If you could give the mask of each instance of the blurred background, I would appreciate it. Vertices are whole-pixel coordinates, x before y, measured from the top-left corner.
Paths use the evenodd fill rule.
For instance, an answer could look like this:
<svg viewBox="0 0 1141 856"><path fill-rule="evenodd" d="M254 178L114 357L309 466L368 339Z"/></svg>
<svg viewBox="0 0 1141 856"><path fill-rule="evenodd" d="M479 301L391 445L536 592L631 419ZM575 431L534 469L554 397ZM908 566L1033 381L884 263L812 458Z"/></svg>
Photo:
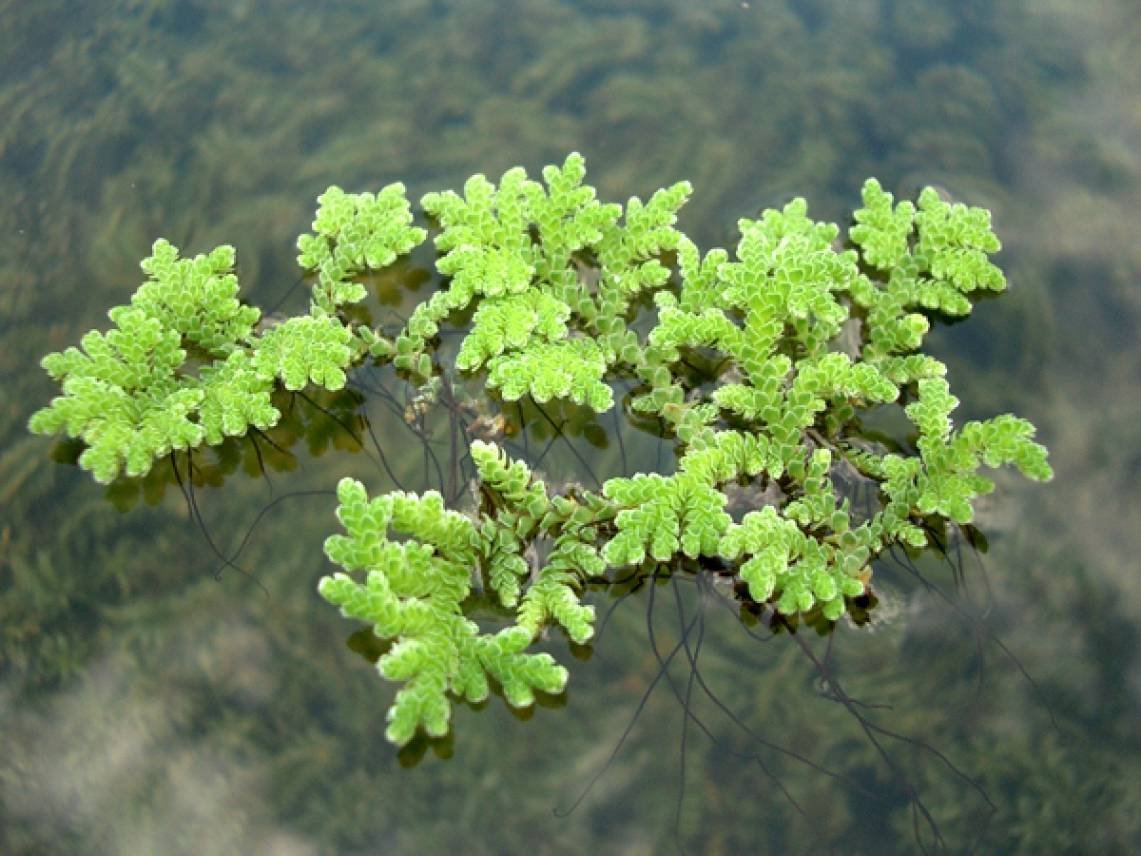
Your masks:
<svg viewBox="0 0 1141 856"><path fill-rule="evenodd" d="M0 741L0 850L6 853L473 853L842 852L1128 853L1141 841L1141 766L1138 562L1141 507L1141 239L1141 21L1134 0L738 0L300 2L296 0L0 0ZM776 635L743 624L706 588L682 580L628 594L592 593L607 623L592 649L574 649L557 633L543 645L572 671L569 692L518 715L498 697L476 708L457 704L451 738L398 752L383 739L384 713L395 689L375 676L352 626L316 596L324 537L334 531L332 485L349 473L384 491L387 476L334 426L299 426L297 460L265 480L202 471L197 521L177 487L133 484L106 489L66 462L75 449L25 432L27 418L56 392L37 361L95 327L142 282L138 264L161 235L190 255L233 243L246 299L290 312L304 305L293 247L328 184L359 192L403 180L411 198L519 164L533 172L577 149L603 198L619 201L685 178L697 188L679 223L704 249L736 243L736 220L803 195L814 218L847 224L867 175L902 197L933 183L953 198L992 209L1011 291L958 324L935 326L929 350L947 363L961 421L1012 410L1036 423L1058 476L1044 487L1005 473L978 515L989 549L950 563L923 559L923 579L887 560L875 571L879 602L868 625ZM375 286L381 304L406 310L427 295L431 248ZM692 637L662 679L660 664L695 617L702 625L698 682L691 682ZM420 454L401 453L407 434L378 422L379 439L415 483ZM599 468L614 464L614 438L593 438ZM553 478L573 478L574 456L549 460ZM821 676L827 670L859 704L840 703ZM240 546L243 574L218 562Z"/></svg>

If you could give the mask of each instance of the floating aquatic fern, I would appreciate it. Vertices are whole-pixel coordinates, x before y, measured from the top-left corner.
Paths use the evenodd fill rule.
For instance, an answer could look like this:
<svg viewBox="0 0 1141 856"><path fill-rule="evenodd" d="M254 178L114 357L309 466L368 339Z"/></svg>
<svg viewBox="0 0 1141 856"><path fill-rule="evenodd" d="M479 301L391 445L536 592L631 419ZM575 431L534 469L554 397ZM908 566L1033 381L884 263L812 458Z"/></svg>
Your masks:
<svg viewBox="0 0 1141 856"><path fill-rule="evenodd" d="M421 496L397 493L369 499L361 483L345 478L338 487L338 515L348 534L331 536L324 546L328 557L347 571L323 578L318 591L347 617L371 623L377 636L396 643L380 660L377 668L387 679L405 682L388 714L387 738L399 744L408 741L420 726L431 736L445 735L450 717L449 692L477 703L489 695L488 675L500 682L509 701L519 707L532 703L535 689L551 693L562 691L568 673L547 654L524 654L533 637L524 627L510 626L494 634L480 634L478 626L464 616L462 606L469 593L480 544L476 527L468 517L445 509L441 495L433 491ZM389 530L408 537L403 543L389 540ZM365 573L363 582L351 576L355 572Z"/></svg>
<svg viewBox="0 0 1141 856"><path fill-rule="evenodd" d="M143 474L163 455L271 428L280 417L272 395L314 386L339 390L357 365L389 363L419 389L405 416L417 420L446 398L459 420L453 385L466 377L484 380L488 396L502 402L568 402L601 413L615 408L615 379L636 383L628 405L676 445L674 471L610 477L593 492L571 482L555 490L494 442L470 441L475 499L448 507L440 491L369 496L358 481L340 481L337 514L346 532L327 539L325 553L342 570L321 579L319 594L390 645L377 664L383 677L403 684L389 712L387 737L402 745L419 730L438 737L450 728L451 697L482 701L495 681L511 705L529 706L536 692L560 693L568 674L550 655L526 650L551 625L581 645L593 636L594 608L581 599L586 586L618 568L703 569L732 577L749 600L790 616L815 612L832 621L868 590L874 559L895 544L924 548L933 522L969 523L975 499L995 487L979 470L1012 464L1032 480L1053 475L1031 423L1009 414L956 426L944 364L918 351L934 317L968 315L975 291L1002 291L1006 279L988 257L1000 248L985 210L946 202L932 189L899 204L871 178L844 245L836 225L811 221L803 199L740 222L736 252L700 249L674 227L678 210L692 190L685 181L624 206L599 202L578 154L532 180L518 167L494 183L477 174L455 192L429 193L420 202L435 223L441 288L416 307L393 339L346 310L366 296L360 275L389 265L426 239L399 183L374 194L348 194L334 187L321 196L312 234L300 237L298 261L313 279L309 314L258 327L259 311L239 302L232 247L184 260L170 244L160 240L142 266L148 277L127 305L111 309L112 328L42 362L63 393L31 417L29 428L38 433L67 432L87 445L78 462L100 481ZM914 428L913 445L889 448L862 435L859 418L870 409L896 404ZM473 605L488 598L506 613L498 629L486 633L470 618ZM451 364L441 362L441 327L470 318ZM873 500L857 502L843 490L845 472L872 486ZM751 495L747 509L731 508L729 494Z"/></svg>
<svg viewBox="0 0 1141 856"><path fill-rule="evenodd" d="M402 184L394 184L377 194L346 194L334 187L323 194L313 227L316 234L299 237L299 264L315 275L310 312L258 331L259 309L239 303L234 248L224 245L192 259L180 259L176 247L160 238L140 267L149 277L133 294L130 305L109 310L115 328L105 335L94 331L82 338L82 351L74 347L45 357L42 366L61 384L63 394L30 418L29 429L37 433L64 431L88 444L78 463L101 482L110 482L123 471L129 476L145 475L158 457L272 427L281 416L270 400L278 382L287 390L300 390L311 384L333 390L344 387L347 370L365 354L390 353L393 346L369 328L348 325L337 310L365 298L365 288L351 279L368 269L386 265L424 240L425 230L409 225L412 217Z"/></svg>

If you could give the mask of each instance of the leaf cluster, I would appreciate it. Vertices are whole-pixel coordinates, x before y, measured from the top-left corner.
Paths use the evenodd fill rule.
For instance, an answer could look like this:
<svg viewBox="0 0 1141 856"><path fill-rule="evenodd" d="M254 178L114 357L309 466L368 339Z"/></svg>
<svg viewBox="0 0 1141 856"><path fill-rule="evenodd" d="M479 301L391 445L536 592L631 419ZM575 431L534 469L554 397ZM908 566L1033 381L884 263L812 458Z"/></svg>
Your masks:
<svg viewBox="0 0 1141 856"><path fill-rule="evenodd" d="M525 651L547 622L560 624L575 641L586 642L593 633L594 608L579 602L579 591L583 578L603 573L604 564L593 546L593 533L574 501L562 497L556 504L523 462L510 462L496 446L477 441L472 447L486 506L476 519L445 509L441 495L433 490L421 496L397 492L370 499L359 482L344 478L338 487L338 516L347 534L330 536L324 547L328 558L345 570L322 578L318 592L347 616L371 624L376 635L393 644L376 665L386 679L405 682L388 713L387 739L403 745L422 727L430 736L441 736L448 731L451 708L448 694L477 703L488 696L491 680L497 681L509 703L518 708L532 704L535 692L558 693L564 689L569 673L548 654ZM516 608L516 621L494 633L484 633L464 613L475 586L492 590L503 606ZM553 539L553 548L543 566L532 568L525 558L544 533Z"/></svg>
<svg viewBox="0 0 1141 856"><path fill-rule="evenodd" d="M65 431L88 444L79 462L101 481L145 473L157 456L272 426L279 416L269 397L275 389L341 388L351 367L366 359L389 363L421 385L420 402L435 400L452 372L482 376L490 393L507 401L569 401L602 413L615 406L612 384L619 376L635 386L628 405L676 445L675 471L610 478L596 494L573 485L557 492L493 443L471 443L477 501L464 512L446 508L439 493L368 495L359 481L340 481L338 514L346 533L328 538L325 552L342 570L321 580L320 594L391 645L377 664L382 676L403 684L389 713L388 739L405 744L419 728L436 737L450 727L450 696L480 701L496 681L511 705L530 705L536 692L560 692L568 674L550 655L526 650L551 625L581 644L593 637L594 608L581 600L586 584L621 566L699 567L730 575L749 599L788 616L810 612L832 621L869 588L874 559L891 546L926 547L932 524L971 522L975 500L995 486L979 469L1013 465L1032 480L1053 476L1032 424L1009 413L956 426L945 365L919 349L934 319L968 315L976 292L1003 290L1006 279L989 258L1001 248L986 210L945 201L933 188L900 203L870 178L844 243L837 225L811 220L803 198L740 222L737 246L704 253L676 228L677 213L692 191L684 181L622 205L600 202L577 152L533 181L522 168L509 169L496 184L477 174L458 192L428 193L420 202L435 224L441 288L416 307L395 339L347 319L345 308L364 297L360 274L386 266L425 240L399 183L374 194L348 194L334 186L321 196L312 232L299 238L299 261L314 279L308 314L260 327L258 311L239 302L232 247L186 260L162 240L142 266L148 278L128 304L110 311L114 327L42 362L64 393L30 419L33 432ZM862 420L874 409L900 408L913 431L890 448L865 436ZM469 322L452 365L440 365L438 350L442 325ZM486 633L469 616L490 598L510 617ZM859 473L874 498L854 508L843 474ZM729 490L755 498L745 510L730 508Z"/></svg>
<svg viewBox="0 0 1141 856"><path fill-rule="evenodd" d="M163 455L271 428L281 416L270 400L278 385L295 392L311 384L331 390L343 388L348 370L364 352L385 353L392 345L368 328L354 328L342 318L338 310L365 297L364 287L352 279L369 268L386 266L425 238L424 230L410 226L411 214L403 186L395 183L376 194L347 194L334 187L321 196L313 234L299 238L300 264L315 275L309 314L259 326L260 310L240 302L234 248L227 245L185 260L171 243L160 238L140 266L148 278L136 289L129 304L109 310L113 328L106 333L90 331L77 346L46 356L41 365L60 385L63 393L29 419L29 430L46 435L61 431L86 443L78 463L100 482L109 483L121 474L143 476Z"/></svg>
<svg viewBox="0 0 1141 856"><path fill-rule="evenodd" d="M641 290L662 287L670 272L660 261L661 253L676 249L682 237L674 226L677 211L692 190L685 181L655 193L647 203L632 197L625 206L599 203L594 188L583 184L585 166L582 156L572 152L561 167L546 166L542 183L529 179L522 168L509 169L496 185L480 174L466 181L462 195L450 191L424 195L421 205L442 227L434 242L442 255L436 268L449 279L447 286L417 308L397 341L396 367L428 375L431 364L425 355L445 318L479 302L455 365L466 372L486 368L488 386L511 402L528 395L538 402L565 398L603 413L613 405L613 394L604 377L636 343L626 329L626 312Z"/></svg>

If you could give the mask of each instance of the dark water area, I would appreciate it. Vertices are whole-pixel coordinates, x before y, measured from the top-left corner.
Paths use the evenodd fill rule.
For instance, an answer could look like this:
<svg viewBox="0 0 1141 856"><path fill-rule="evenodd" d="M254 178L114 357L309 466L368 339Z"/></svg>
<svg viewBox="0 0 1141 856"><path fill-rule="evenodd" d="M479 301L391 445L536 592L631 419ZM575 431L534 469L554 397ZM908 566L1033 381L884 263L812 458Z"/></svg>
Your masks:
<svg viewBox="0 0 1141 856"><path fill-rule="evenodd" d="M263 0L0 2L0 650L0 852L7 853L814 853L1131 853L1141 848L1141 598L1137 593L1141 491L1141 240L1141 20L1134 1L751 0L744 2L292 2ZM909 198L925 185L992 210L1011 290L959 323L936 325L927 349L947 364L961 421L1012 411L1037 424L1057 476L1044 486L1004 472L977 514L987 549L876 563L876 604L865 622L777 633L739 618L720 592L684 574L634 591L592 590L601 632L588 647L553 632L540 646L571 670L568 691L516 712L497 695L478 705L456 703L449 737L396 749L383 736L394 687L376 676L370 642L317 595L340 476L353 475L374 491L427 488L436 478L391 370L360 372L353 392L319 397L289 413L290 454L235 443L201 464L192 508L170 474L104 488L71 464L76 446L27 434L27 417L56 393L38 360L77 341L143 280L137 265L160 235L192 255L232 243L245 299L283 313L305 311L294 246L327 185L362 192L403 180L412 199L520 164L532 173L579 150L603 199L621 201L687 178L696 188L678 223L703 249L735 243L737 220L803 195L814 218L847 224L866 176ZM572 437L559 438L533 413L517 442L553 483L661 466L657 439L605 414L593 421L558 412ZM439 283L428 245L371 283L369 310L381 325L404 315ZM346 429L364 418L377 441L360 446Z"/></svg>

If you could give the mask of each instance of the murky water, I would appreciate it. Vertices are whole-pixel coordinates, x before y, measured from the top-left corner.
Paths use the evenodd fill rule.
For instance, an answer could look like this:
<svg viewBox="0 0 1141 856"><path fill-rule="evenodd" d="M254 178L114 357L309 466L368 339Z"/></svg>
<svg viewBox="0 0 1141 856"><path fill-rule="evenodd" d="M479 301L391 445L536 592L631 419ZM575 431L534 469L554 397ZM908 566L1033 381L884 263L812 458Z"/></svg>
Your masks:
<svg viewBox="0 0 1141 856"><path fill-rule="evenodd" d="M690 3L508 2L43 2L0 2L0 374L0 506L0 850L13 853L652 852L1132 852L1141 836L1139 540L1130 521L1141 515L1141 392L1136 212L1141 209L1141 19L1132 3L804 0ZM521 715L498 699L456 709L452 737L395 751L382 737L393 688L375 677L367 644L315 594L339 476L352 473L377 491L436 479L389 371L356 377L359 395L320 399L291 413L292 455L241 447L199 469L193 513L172 479L103 489L65 462L75 449L25 434L26 417L54 394L37 361L95 326L141 282L137 264L159 235L194 253L232 242L245 296L286 314L305 304L292 249L327 184L363 191L402 179L413 197L518 164L533 171L574 149L586 154L589 178L606 198L625 199L686 177L697 187L680 225L705 248L734 242L736 219L803 194L815 218L845 221L866 175L905 195L928 183L993 210L1012 290L928 340L949 369L963 420L1012 410L1036 423L1058 476L1046 487L1000 476L998 495L979 512L987 552L879 563L869 623L789 635L739 621L720 590L686 576L637 590L592 593L606 624L588 651L552 634L545 647L572 670L570 690ZM602 417L552 444L540 418L516 438L552 482L656 467L658 447ZM374 283L373 318L386 324L430 293L430 249ZM344 427L363 411L379 443L359 447Z"/></svg>

